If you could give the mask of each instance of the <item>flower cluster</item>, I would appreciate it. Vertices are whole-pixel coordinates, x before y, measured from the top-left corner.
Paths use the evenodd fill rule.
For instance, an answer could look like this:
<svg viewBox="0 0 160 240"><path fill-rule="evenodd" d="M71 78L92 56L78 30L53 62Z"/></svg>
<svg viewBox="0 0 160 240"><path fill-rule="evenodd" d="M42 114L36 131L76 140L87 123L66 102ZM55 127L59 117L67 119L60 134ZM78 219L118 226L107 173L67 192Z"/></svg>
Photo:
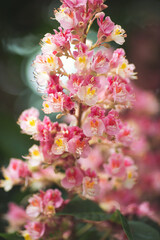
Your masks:
<svg viewBox="0 0 160 240"><path fill-rule="evenodd" d="M55 213L61 209L68 202L62 199L59 189L46 189L54 184L63 188L68 192L68 198L72 198L73 194L77 194L82 198L89 198L98 202L105 197L106 189L108 193L115 189L121 191L125 189L131 189L134 185L138 176L137 167L130 151L137 137L135 129L130 123L122 120L120 111L132 107L135 101L135 95L131 80L136 79L135 66L129 63L122 48L112 49L108 42L113 41L120 45L124 43L126 35L123 29L102 12L107 7L102 0L63 0L59 9L54 11L55 18L60 24L59 31L54 30L53 34L47 32L41 41L41 54L37 56L33 63L35 78L39 89L43 94L43 110L45 114L57 113L57 120L63 116L66 123L52 122L47 115L43 120L39 120L39 111L33 107L22 112L18 120L22 133L26 134L39 143L30 147L28 155L23 157L25 161L17 159L12 159L8 167L2 169L4 178L0 184L7 192L15 185L20 185L34 189L39 189L41 193L35 194L29 198L29 204L24 212L23 208L18 210L21 214L17 218L17 224L13 223L15 205L7 217L13 230L20 230L26 240L51 239L54 229L66 223L64 218L55 216ZM87 39L88 34L92 25L96 19L99 29L97 35L97 41L93 43ZM64 57L73 61L74 71L70 73L63 61ZM69 239L73 231L68 232L63 227L61 239ZM72 226L72 221L68 218L68 226ZM22 230L22 225L25 225L25 230Z"/></svg>
<svg viewBox="0 0 160 240"><path fill-rule="evenodd" d="M63 206L64 201L61 196L61 192L57 189L53 190L49 189L45 192L42 191L38 194L36 194L29 198L29 204L26 209L26 213L29 221L28 220L25 226L26 230L22 233L26 240L30 237L32 239L38 239L45 235L50 233L50 230L46 231L47 228L51 228L53 224L53 216L59 208Z"/></svg>

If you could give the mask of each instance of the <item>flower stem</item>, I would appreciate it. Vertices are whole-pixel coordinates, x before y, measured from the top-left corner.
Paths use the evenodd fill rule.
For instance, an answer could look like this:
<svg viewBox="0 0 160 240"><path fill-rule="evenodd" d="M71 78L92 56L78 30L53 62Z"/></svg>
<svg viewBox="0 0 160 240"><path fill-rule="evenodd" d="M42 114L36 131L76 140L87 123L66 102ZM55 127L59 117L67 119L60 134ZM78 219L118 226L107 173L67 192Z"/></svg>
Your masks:
<svg viewBox="0 0 160 240"><path fill-rule="evenodd" d="M81 122L82 108L82 103L79 103L78 107L78 111L77 122L77 126L80 127L81 127Z"/></svg>

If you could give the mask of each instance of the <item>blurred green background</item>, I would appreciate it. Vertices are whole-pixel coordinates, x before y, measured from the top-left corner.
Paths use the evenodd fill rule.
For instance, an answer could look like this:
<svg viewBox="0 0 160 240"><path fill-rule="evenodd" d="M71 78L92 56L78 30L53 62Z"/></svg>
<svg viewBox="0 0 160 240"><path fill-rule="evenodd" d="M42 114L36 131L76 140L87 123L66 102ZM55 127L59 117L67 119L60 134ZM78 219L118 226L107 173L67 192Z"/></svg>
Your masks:
<svg viewBox="0 0 160 240"><path fill-rule="evenodd" d="M0 7L0 20L1 24L0 29L1 36L0 47L0 133L0 166L8 165L9 158L13 157L18 158L26 154L32 143L28 136L20 134L20 130L16 123L18 117L23 110L32 106L38 107L40 110L42 101L40 95L36 93L34 84L31 80L33 79L31 64L34 57L40 49L39 44L40 39L48 32L52 33L52 29L58 27L57 22L50 19L53 17L53 9L59 6L60 2L56 0L34 0L30 1L10 0L2 0ZM139 79L135 82L139 87L151 90L159 97L160 95L160 8L160 0L109 0L105 3L109 6L105 13L111 17L112 21L120 25L126 30L128 37L124 45L129 61L135 63ZM0 189L0 218L6 210L8 202L12 200L19 203L23 197L18 187L7 193ZM5 222L0 223L0 232L4 231ZM96 25L92 28L97 29Z"/></svg>

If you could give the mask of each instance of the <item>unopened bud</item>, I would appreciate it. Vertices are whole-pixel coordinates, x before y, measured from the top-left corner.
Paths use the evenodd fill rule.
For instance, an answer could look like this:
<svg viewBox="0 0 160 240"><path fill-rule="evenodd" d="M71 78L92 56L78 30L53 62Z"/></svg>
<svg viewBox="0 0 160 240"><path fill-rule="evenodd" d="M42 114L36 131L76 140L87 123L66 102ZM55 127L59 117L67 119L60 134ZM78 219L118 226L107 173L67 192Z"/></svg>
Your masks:
<svg viewBox="0 0 160 240"><path fill-rule="evenodd" d="M105 16L104 12L100 12L96 14L95 17L96 18L103 18Z"/></svg>
<svg viewBox="0 0 160 240"><path fill-rule="evenodd" d="M71 32L74 36L77 32L76 30L72 30Z"/></svg>
<svg viewBox="0 0 160 240"><path fill-rule="evenodd" d="M75 109L74 108L68 112L71 114L72 115L76 114L75 113Z"/></svg>
<svg viewBox="0 0 160 240"><path fill-rule="evenodd" d="M74 45L79 43L79 40L77 39L72 39L71 42L71 44L75 44Z"/></svg>
<svg viewBox="0 0 160 240"><path fill-rule="evenodd" d="M109 7L105 4L104 3L101 7L102 11L103 10L107 8Z"/></svg>
<svg viewBox="0 0 160 240"><path fill-rule="evenodd" d="M105 41L107 37L104 35L103 35L100 40L102 42L104 42Z"/></svg>
<svg viewBox="0 0 160 240"><path fill-rule="evenodd" d="M62 114L58 114L56 117L56 119L60 119L61 117L65 115L64 113Z"/></svg>
<svg viewBox="0 0 160 240"><path fill-rule="evenodd" d="M79 27L83 27L84 26L84 22L79 22Z"/></svg>
<svg viewBox="0 0 160 240"><path fill-rule="evenodd" d="M106 48L110 48L111 47L108 43L104 43L103 46Z"/></svg>
<svg viewBox="0 0 160 240"><path fill-rule="evenodd" d="M56 57L61 57L62 55L62 53L58 52L56 53Z"/></svg>

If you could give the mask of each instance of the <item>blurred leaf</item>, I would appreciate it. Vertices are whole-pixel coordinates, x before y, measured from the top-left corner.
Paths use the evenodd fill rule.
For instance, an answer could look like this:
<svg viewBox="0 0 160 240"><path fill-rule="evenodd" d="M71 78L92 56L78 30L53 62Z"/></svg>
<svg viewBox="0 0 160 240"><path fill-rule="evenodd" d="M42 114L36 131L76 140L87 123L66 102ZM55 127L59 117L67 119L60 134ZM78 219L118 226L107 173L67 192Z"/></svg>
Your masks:
<svg viewBox="0 0 160 240"><path fill-rule="evenodd" d="M159 232L160 235L160 225L156 222L145 216L146 217L143 217L139 220L142 222L150 226Z"/></svg>
<svg viewBox="0 0 160 240"><path fill-rule="evenodd" d="M137 240L139 239L134 239L129 225L127 219L120 213L121 212L117 210L118 213L120 218L123 229L127 236L129 240Z"/></svg>
<svg viewBox="0 0 160 240"><path fill-rule="evenodd" d="M83 200L77 197L71 201L61 212L56 215L68 215L73 216L79 219L82 219L94 221L101 221L110 220L112 215L105 212L94 202L89 200Z"/></svg>
<svg viewBox="0 0 160 240"><path fill-rule="evenodd" d="M129 221L128 223L131 230L133 236L133 240L160 240L160 236L158 231L152 227L147 224L144 223L139 221Z"/></svg>
<svg viewBox="0 0 160 240"><path fill-rule="evenodd" d="M152 227L145 223L138 221L127 221L127 219L118 211L117 211L119 214L121 221L121 222L123 229L127 236L129 240L160 240L160 236L158 231Z"/></svg>
<svg viewBox="0 0 160 240"><path fill-rule="evenodd" d="M111 215L110 220L111 221L118 224L121 224L121 219L120 218L119 211L117 210Z"/></svg>
<svg viewBox="0 0 160 240"><path fill-rule="evenodd" d="M86 233L81 236L75 239L80 240L85 240L94 239L98 240L101 239L101 235L100 232L95 229L90 229L90 230L86 232Z"/></svg>
<svg viewBox="0 0 160 240"><path fill-rule="evenodd" d="M23 238L17 234L16 233L12 234L2 233L0 233L0 237L1 237L6 240L23 240Z"/></svg>

